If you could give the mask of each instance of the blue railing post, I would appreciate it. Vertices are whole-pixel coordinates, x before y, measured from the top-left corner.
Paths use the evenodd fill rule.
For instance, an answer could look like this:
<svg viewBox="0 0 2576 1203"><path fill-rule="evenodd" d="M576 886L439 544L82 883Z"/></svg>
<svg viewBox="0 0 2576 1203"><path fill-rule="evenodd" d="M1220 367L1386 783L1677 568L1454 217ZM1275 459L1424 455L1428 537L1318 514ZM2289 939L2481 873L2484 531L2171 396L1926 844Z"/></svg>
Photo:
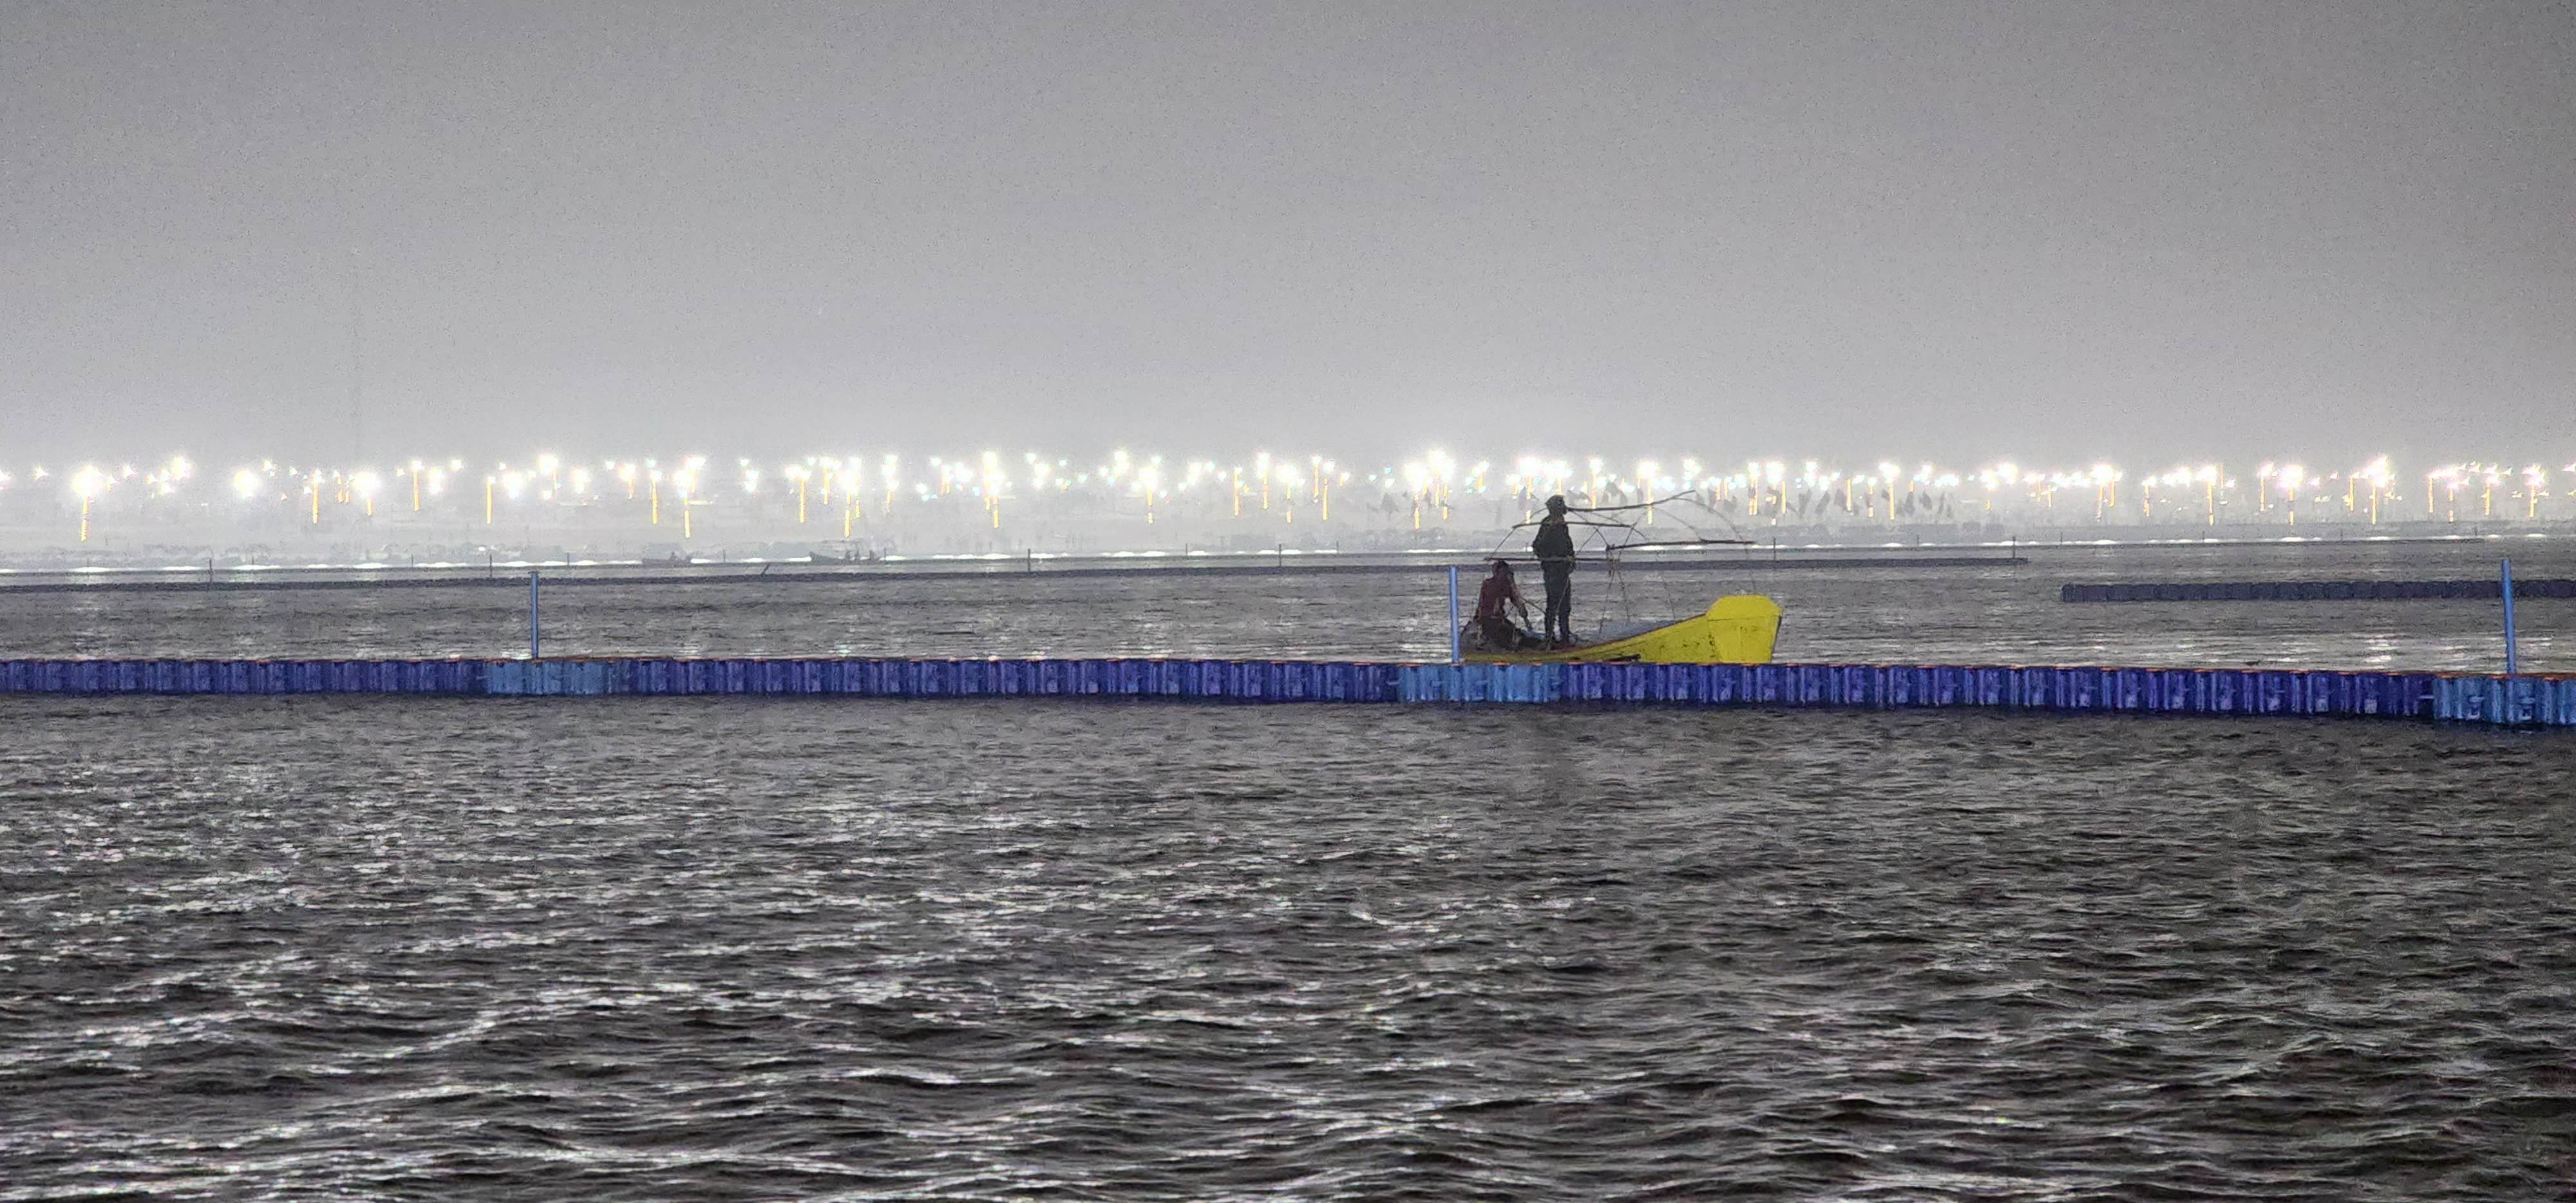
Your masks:
<svg viewBox="0 0 2576 1203"><path fill-rule="evenodd" d="M2501 586L2503 609L2505 674L2509 677L2517 674L2517 658L2514 586L2510 558L2502 561Z"/></svg>
<svg viewBox="0 0 2576 1203"><path fill-rule="evenodd" d="M1462 662L1459 590L1459 569L1454 565L1448 568L1448 616L1450 647L1449 663L1454 664Z"/></svg>
<svg viewBox="0 0 2576 1203"><path fill-rule="evenodd" d="M539 659L541 652L540 597L540 573L531 570L529 577L529 655L531 660Z"/></svg>

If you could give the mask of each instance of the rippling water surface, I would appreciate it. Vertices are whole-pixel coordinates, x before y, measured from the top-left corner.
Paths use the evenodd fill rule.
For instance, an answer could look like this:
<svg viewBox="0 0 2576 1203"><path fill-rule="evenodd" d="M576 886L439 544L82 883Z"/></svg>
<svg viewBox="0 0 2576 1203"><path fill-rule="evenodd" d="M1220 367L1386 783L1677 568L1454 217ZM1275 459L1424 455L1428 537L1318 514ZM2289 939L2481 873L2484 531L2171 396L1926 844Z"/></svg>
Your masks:
<svg viewBox="0 0 2576 1203"><path fill-rule="evenodd" d="M794 701L790 700L0 699L0 1198L139 1192L206 1198L1974 1198L2557 1199L2576 1161L2576 740L2394 724L1813 713Z"/></svg>
<svg viewBox="0 0 2576 1203"><path fill-rule="evenodd" d="M1667 618L1699 610L1721 592L1767 592L1787 610L1778 655L1788 660L2304 667L2497 671L2502 661L2499 601L2237 602L2141 605L2062 605L2058 586L2068 580L2494 579L2501 556L2514 555L2523 578L2576 577L2576 540L2524 543L2321 543L2300 545L2028 548L2024 567L1765 569L1754 556L1740 569L1577 575L1579 620ZM1440 658L1447 654L1445 582L1437 571L1383 575L1087 576L1002 572L922 578L857 577L826 584L552 586L542 620L549 654ZM525 654L528 610L524 587L328 592L0 594L0 656L477 656ZM2523 667L2576 672L2576 601L2532 599L2521 605Z"/></svg>

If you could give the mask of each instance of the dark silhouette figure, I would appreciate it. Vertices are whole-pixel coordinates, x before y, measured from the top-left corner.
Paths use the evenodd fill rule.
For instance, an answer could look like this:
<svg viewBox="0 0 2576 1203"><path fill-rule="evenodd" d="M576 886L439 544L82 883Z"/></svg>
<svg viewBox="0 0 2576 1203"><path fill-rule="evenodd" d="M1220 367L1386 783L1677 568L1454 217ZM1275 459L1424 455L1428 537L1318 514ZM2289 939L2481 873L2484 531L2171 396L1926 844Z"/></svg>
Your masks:
<svg viewBox="0 0 2576 1203"><path fill-rule="evenodd" d="M1562 495L1552 495L1546 501L1547 517L1542 520L1531 545L1542 571L1545 588L1544 616L1547 638L1561 646L1572 644L1571 621L1571 577L1575 564L1574 545L1566 518L1567 504Z"/></svg>

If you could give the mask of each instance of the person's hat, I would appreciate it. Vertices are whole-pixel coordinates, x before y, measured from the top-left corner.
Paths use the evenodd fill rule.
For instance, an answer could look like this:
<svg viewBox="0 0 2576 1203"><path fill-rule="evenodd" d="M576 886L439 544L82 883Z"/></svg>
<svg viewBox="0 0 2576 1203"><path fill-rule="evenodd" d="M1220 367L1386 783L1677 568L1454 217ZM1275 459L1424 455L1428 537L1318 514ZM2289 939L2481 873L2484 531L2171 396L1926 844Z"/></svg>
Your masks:
<svg viewBox="0 0 2576 1203"><path fill-rule="evenodd" d="M1545 506L1550 512L1562 512L1568 508L1566 501L1562 494L1552 495L1546 499Z"/></svg>

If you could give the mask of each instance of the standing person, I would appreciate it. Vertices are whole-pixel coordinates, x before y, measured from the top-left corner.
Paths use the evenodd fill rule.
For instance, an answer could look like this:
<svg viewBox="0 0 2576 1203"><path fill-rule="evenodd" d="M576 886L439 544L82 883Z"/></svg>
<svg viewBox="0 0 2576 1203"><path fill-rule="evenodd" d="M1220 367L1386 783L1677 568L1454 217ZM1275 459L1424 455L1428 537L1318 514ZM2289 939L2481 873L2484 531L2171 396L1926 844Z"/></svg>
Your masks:
<svg viewBox="0 0 2576 1203"><path fill-rule="evenodd" d="M1571 630L1571 577L1575 564L1574 545L1566 518L1568 507L1563 495L1551 495L1546 501L1547 516L1541 521L1531 546L1542 570L1545 588L1544 616L1547 637L1559 646L1569 646L1574 642Z"/></svg>

